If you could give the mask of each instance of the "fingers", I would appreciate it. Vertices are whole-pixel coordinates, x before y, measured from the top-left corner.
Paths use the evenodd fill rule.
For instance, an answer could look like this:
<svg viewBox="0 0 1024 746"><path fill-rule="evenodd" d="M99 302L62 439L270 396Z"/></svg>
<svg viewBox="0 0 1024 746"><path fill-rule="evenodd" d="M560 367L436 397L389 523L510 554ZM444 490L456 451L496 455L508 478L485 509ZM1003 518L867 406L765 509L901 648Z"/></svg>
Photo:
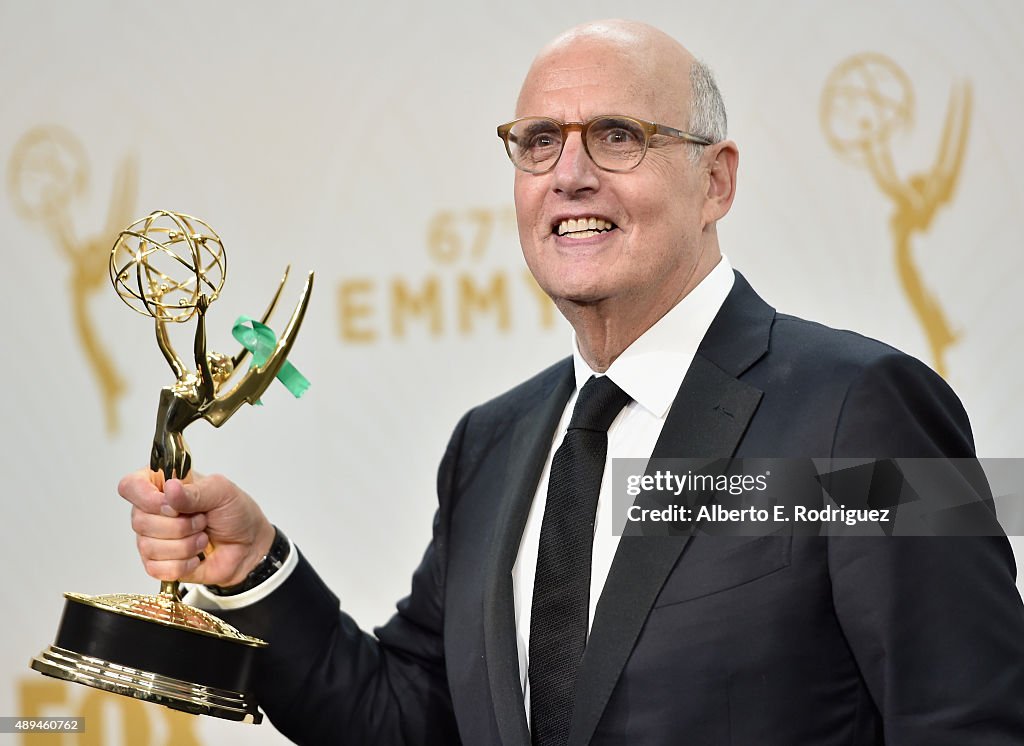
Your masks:
<svg viewBox="0 0 1024 746"><path fill-rule="evenodd" d="M207 517L201 513L190 515L181 514L167 504L167 496L153 484L149 470L141 470L125 476L118 485L118 493L132 505L131 524L136 536L137 549L146 571L150 576L160 580L184 579L196 571L200 564L199 553L208 547L209 539L206 533ZM164 484L165 488L171 485L180 492L182 485L175 479Z"/></svg>
<svg viewBox="0 0 1024 746"><path fill-rule="evenodd" d="M132 508L132 526L136 534L136 543L139 555L148 574L160 580L172 580L186 578L199 567L201 561L198 555L209 547L209 536L205 533L206 521L205 515L170 517L145 513L137 507Z"/></svg>
<svg viewBox="0 0 1024 746"><path fill-rule="evenodd" d="M273 539L274 529L253 499L224 476L202 476L193 472L188 483L173 478L156 487L150 470L141 470L123 478L118 486L118 493L132 505L131 524L136 537L138 551L147 573L156 579L230 585L233 579L244 577L268 550ZM206 555L205 562L196 557L201 552Z"/></svg>
<svg viewBox="0 0 1024 746"><path fill-rule="evenodd" d="M200 561L197 556L184 560L153 560L143 559L143 563L146 573L157 580L164 581L182 580L191 582L194 578L190 577L200 566Z"/></svg>
<svg viewBox="0 0 1024 746"><path fill-rule="evenodd" d="M180 539L157 539L147 536L137 535L136 542L139 555L147 574L159 580L169 580L188 579L201 565L199 554L208 546L209 540L205 533L199 533Z"/></svg>
<svg viewBox="0 0 1024 746"><path fill-rule="evenodd" d="M209 540L205 533L201 533L182 539L170 540L156 539L146 536L136 536L136 542L139 553L144 561L151 560L159 561L170 560L187 560L198 556L209 545Z"/></svg>
<svg viewBox="0 0 1024 746"><path fill-rule="evenodd" d="M186 515L175 517L169 517L162 515L152 515L133 505L131 516L131 523L133 531L138 535L160 540L187 538L205 530L208 522L205 514Z"/></svg>

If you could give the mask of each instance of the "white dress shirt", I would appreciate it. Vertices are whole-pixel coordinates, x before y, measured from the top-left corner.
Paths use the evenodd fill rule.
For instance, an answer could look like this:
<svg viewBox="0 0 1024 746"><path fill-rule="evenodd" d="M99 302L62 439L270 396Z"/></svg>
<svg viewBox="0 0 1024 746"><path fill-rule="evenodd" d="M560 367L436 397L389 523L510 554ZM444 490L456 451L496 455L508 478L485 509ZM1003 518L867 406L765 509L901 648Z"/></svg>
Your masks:
<svg viewBox="0 0 1024 746"><path fill-rule="evenodd" d="M676 394L703 338L732 288L735 276L725 256L704 280L616 358L605 374L633 399L614 420L608 431L607 461L599 493L592 558L588 629L607 578L619 541L612 529L611 458L649 458L659 437ZM580 355L574 334L572 351L577 389L567 403L554 436L525 527L513 573L514 592L519 668L528 719L530 711L528 671L529 636L533 592L539 542L553 455L564 438L579 390L594 373Z"/></svg>

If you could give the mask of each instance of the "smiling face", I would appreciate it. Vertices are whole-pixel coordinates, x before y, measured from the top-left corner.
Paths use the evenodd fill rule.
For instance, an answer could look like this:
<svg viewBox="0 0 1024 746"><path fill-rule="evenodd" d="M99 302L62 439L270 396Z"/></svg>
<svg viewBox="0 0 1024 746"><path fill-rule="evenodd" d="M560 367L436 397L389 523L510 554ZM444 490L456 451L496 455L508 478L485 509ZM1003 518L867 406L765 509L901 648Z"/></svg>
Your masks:
<svg viewBox="0 0 1024 746"><path fill-rule="evenodd" d="M601 307L610 312L644 316L648 327L690 290L718 262L718 249L706 204L709 153L695 163L689 159L687 146L677 139L655 136L640 166L626 173L603 172L585 153L578 130L568 135L560 160L550 172L538 175L516 171L514 191L520 239L526 260L537 281L570 320L582 307ZM689 53L668 37L648 27L588 26L583 32L564 35L538 57L523 84L515 116L545 116L563 122L585 122L603 113L625 115L685 130L689 121Z"/></svg>

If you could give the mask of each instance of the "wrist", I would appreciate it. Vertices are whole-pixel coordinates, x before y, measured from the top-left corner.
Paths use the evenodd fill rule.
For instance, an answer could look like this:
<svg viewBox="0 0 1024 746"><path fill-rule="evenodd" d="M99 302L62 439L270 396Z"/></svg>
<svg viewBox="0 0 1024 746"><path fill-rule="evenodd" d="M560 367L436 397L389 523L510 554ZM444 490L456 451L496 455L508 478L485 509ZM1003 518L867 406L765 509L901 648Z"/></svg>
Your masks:
<svg viewBox="0 0 1024 746"><path fill-rule="evenodd" d="M227 586L207 585L206 587L214 596L230 596L237 595L257 587L275 574L283 565L288 558L290 551L290 543L285 535L271 524L270 529L272 531L270 543L266 551L247 576L237 583Z"/></svg>

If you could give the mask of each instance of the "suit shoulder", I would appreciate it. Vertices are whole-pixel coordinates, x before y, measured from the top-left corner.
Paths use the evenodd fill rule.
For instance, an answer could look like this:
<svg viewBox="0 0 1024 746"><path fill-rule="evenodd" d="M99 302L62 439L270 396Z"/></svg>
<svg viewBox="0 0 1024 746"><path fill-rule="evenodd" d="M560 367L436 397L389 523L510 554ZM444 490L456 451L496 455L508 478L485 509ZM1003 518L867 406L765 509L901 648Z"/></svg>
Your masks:
<svg viewBox="0 0 1024 746"><path fill-rule="evenodd" d="M837 438L841 440L847 432L872 433L872 439L892 440L890 455L931 455L918 444L923 442L944 444L940 450L950 455L966 456L973 453L973 440L963 404L947 382L926 364L888 344L852 331L833 329L822 324L778 313L772 328L767 370L775 382L787 378L803 383L802 401L822 406L826 400L836 402Z"/></svg>
<svg viewBox="0 0 1024 746"><path fill-rule="evenodd" d="M956 395L942 377L922 361L888 344L852 331L832 328L823 324L784 314L777 314L772 328L769 352L776 365L791 366L805 375L810 374L843 388L871 387L884 381L899 389L906 387L923 388L945 400L955 401L957 408L963 407Z"/></svg>
<svg viewBox="0 0 1024 746"><path fill-rule="evenodd" d="M943 378L924 362L886 343L853 331L832 328L820 323L785 314L777 314L773 323L770 337L768 361L773 365L791 368L796 372L828 379L833 385L845 388L859 381L870 381L877 377L886 377L905 382L912 382L948 392L949 397L957 398Z"/></svg>
<svg viewBox="0 0 1024 746"><path fill-rule="evenodd" d="M772 327L770 348L772 352L785 352L797 359L808 357L815 358L841 369L858 370L887 361L927 367L918 360L888 344L853 331L833 328L820 323L786 314L777 313Z"/></svg>

